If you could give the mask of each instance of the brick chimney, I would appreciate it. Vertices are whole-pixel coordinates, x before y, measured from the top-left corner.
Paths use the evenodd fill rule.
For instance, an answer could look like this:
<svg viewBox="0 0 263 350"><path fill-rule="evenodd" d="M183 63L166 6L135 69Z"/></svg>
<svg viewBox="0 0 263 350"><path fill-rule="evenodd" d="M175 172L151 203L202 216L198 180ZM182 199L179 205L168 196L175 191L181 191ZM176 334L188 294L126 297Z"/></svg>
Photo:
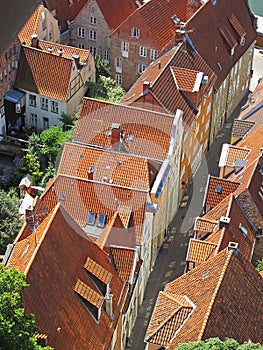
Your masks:
<svg viewBox="0 0 263 350"><path fill-rule="evenodd" d="M96 169L94 166L90 166L88 170L88 178L89 180L93 180L94 178L94 174L96 170Z"/></svg>
<svg viewBox="0 0 263 350"><path fill-rule="evenodd" d="M121 133L120 124L114 123L112 124L111 135L111 146L114 147L118 147L119 145L119 143L121 139Z"/></svg>
<svg viewBox="0 0 263 350"><path fill-rule="evenodd" d="M80 59L79 55L78 55L75 53L73 53L71 57L73 58L77 67L78 67L80 63Z"/></svg>
<svg viewBox="0 0 263 350"><path fill-rule="evenodd" d="M221 218L220 216L219 225L219 229L226 228L228 231L230 224L231 218L222 216Z"/></svg>
<svg viewBox="0 0 263 350"><path fill-rule="evenodd" d="M38 35L37 34L33 34L31 37L31 47L38 48Z"/></svg>
<svg viewBox="0 0 263 350"><path fill-rule="evenodd" d="M143 84L143 93L145 93L150 87L150 82L148 81L144 81Z"/></svg>

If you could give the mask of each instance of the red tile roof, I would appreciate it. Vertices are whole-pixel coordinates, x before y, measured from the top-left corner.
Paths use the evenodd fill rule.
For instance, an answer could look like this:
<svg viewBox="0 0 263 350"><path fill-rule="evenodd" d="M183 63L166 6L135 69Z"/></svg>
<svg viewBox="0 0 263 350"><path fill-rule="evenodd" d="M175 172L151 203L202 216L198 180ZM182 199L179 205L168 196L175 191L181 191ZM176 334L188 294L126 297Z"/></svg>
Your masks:
<svg viewBox="0 0 263 350"><path fill-rule="evenodd" d="M91 172L93 180L101 182L109 179L111 183L120 186L145 190L149 190L150 186L150 181L153 182L153 176L149 173L148 163L145 158L137 157L119 152L93 147L87 147L72 143L65 143L57 174L67 175L85 179L89 178L88 172Z"/></svg>
<svg viewBox="0 0 263 350"><path fill-rule="evenodd" d="M148 327L145 340L149 343L157 344L166 347L172 339L174 335L191 314L194 308L194 306L185 295L178 295L172 292L161 291L156 302L155 308L152 315L151 321Z"/></svg>
<svg viewBox="0 0 263 350"><path fill-rule="evenodd" d="M48 338L48 345L58 349L70 350L74 348L79 349L96 349L108 348L122 307L127 290L110 261L108 255L86 237L80 227L74 222L63 208L58 204L49 216L38 226L37 230L25 239L17 241L7 265L19 268L26 263L26 280L31 286L23 295L26 312L35 313L36 323L42 333L46 334ZM83 266L90 261L97 272L105 271L99 275L105 282L110 280L104 276L112 276L110 283L110 291L113 296L113 306L114 320L106 314L104 298ZM101 317L97 323L89 310L89 306L84 306L81 296L88 302L101 309ZM25 252L21 262L21 257L16 251L23 242L30 242L30 246Z"/></svg>
<svg viewBox="0 0 263 350"><path fill-rule="evenodd" d="M31 36L38 33L38 29L40 24L41 24L41 13L44 9L43 5L37 5L35 9L22 28L18 34L19 41L23 44L25 44L29 46L31 45Z"/></svg>
<svg viewBox="0 0 263 350"><path fill-rule="evenodd" d="M150 111L142 109L120 105L87 98L83 98L80 116L76 128L73 139L74 142L87 145L92 145L102 147L111 148L113 137L110 135L113 124L118 124L124 138L123 142L116 148L129 154L141 155L142 156L162 160L166 159L170 145L171 138L174 119L174 116Z"/></svg>
<svg viewBox="0 0 263 350"><path fill-rule="evenodd" d="M113 263L118 273L118 274L123 281L126 282L132 283L133 281L134 276L133 275L135 267L136 259L137 253L136 255L136 250L133 248L128 248L113 246L109 247L113 258Z"/></svg>
<svg viewBox="0 0 263 350"><path fill-rule="evenodd" d="M70 22L75 21L74 20L83 8L88 2L88 0L81 0L69 2L70 1L60 0L45 0L45 4L46 6L49 10L58 20L58 22L63 32L67 30L70 23Z"/></svg>
<svg viewBox="0 0 263 350"><path fill-rule="evenodd" d="M199 53L218 76L218 79L215 85L217 89L219 88L233 66L247 50L256 38L256 32L253 27L247 1L241 0L237 2L225 0L221 0L214 3L211 1L206 1L199 11L198 10L185 25L186 30L193 44ZM231 56L231 48L235 47L233 56ZM246 40L241 44L242 37Z"/></svg>
<svg viewBox="0 0 263 350"><path fill-rule="evenodd" d="M207 260L216 254L217 252L216 253L217 244L209 241L205 241L194 239L190 239L186 260L189 262L193 262L199 264Z"/></svg>
<svg viewBox="0 0 263 350"><path fill-rule="evenodd" d="M207 187L204 200L205 206L206 207L212 208L216 206L221 200L230 194L235 192L240 184L239 182L232 181L225 179L209 176L208 178Z"/></svg>
<svg viewBox="0 0 263 350"><path fill-rule="evenodd" d="M231 137L239 140L245 138L248 133L255 124L255 122L253 121L239 119L235 119L232 125L232 128Z"/></svg>
<svg viewBox="0 0 263 350"><path fill-rule="evenodd" d="M69 86L73 63L73 59L69 59L64 57L60 57L56 55L52 55L46 52L30 47L22 46L21 49L19 62L16 79L14 86L17 88L25 90L60 100L65 101L68 97Z"/></svg>
<svg viewBox="0 0 263 350"><path fill-rule="evenodd" d="M189 105L179 91L178 87L175 83L171 68L181 72L190 71L203 72L208 78L208 84L204 86L204 93L210 90L216 80L216 76L197 52L193 55L183 43L180 43L160 56L156 61L152 62L146 70L134 84L121 101L122 104L136 106L151 109L155 108L157 110L163 109L163 111L167 111L175 114L177 109L184 110L183 118L186 123L189 123L194 117L192 110L194 105ZM184 80L183 87L193 85L193 79L189 79L191 75ZM149 82L149 88L144 91L144 82ZM156 106L149 102L155 99L160 104Z"/></svg>
<svg viewBox="0 0 263 350"><path fill-rule="evenodd" d="M48 190L44 191L41 197L48 208L54 206L58 201L65 208L70 215L86 233L96 239L102 234L103 228L97 227L98 215L101 213L106 215L105 223L107 228L117 211L123 212L122 206L129 207L132 211L132 218L129 222L128 230L123 228L123 224L121 222L117 225L115 239L109 243L124 246L130 241L130 246L136 242L136 244L141 244L145 214L146 210L147 195L148 191L145 191L120 187L109 183L99 182L66 176L59 175L53 181L53 183ZM87 225L88 213L95 212L95 220L94 225Z"/></svg>
<svg viewBox="0 0 263 350"><path fill-rule="evenodd" d="M263 308L263 301L262 297L263 289L263 280L250 262L245 259L242 255L226 249L191 271L168 284L164 291L168 293L174 293L186 296L195 306L193 311L190 316L186 321L181 323L181 326L167 348L174 349L178 343L183 342L198 341L213 337L217 337L224 339L227 337L236 339L240 344L250 339L255 343L260 342L263 336L263 330L261 326L262 320L261 314L257 311ZM251 322L251 315L253 315L253 322ZM158 320L151 320L151 324L156 321Z"/></svg>

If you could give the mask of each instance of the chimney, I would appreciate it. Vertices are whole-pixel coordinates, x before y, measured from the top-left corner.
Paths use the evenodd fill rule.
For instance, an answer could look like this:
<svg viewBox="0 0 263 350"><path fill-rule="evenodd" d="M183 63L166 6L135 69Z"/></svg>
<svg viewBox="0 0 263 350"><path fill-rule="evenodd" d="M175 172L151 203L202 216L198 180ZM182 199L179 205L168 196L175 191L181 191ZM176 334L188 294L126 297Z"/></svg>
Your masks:
<svg viewBox="0 0 263 350"><path fill-rule="evenodd" d="M94 178L94 174L96 170L96 169L94 166L90 166L88 170L88 178L89 180L93 180Z"/></svg>
<svg viewBox="0 0 263 350"><path fill-rule="evenodd" d="M33 34L31 37L31 47L37 48L38 46L38 35L37 34Z"/></svg>
<svg viewBox="0 0 263 350"><path fill-rule="evenodd" d="M161 63L162 62L158 61L158 69L161 69Z"/></svg>
<svg viewBox="0 0 263 350"><path fill-rule="evenodd" d="M236 255L238 252L237 247L238 249L238 243L234 242L232 242L230 241L227 248L228 253L229 251L233 251Z"/></svg>
<svg viewBox="0 0 263 350"><path fill-rule="evenodd" d="M49 53L53 53L53 48L51 47L49 47L48 50Z"/></svg>
<svg viewBox="0 0 263 350"><path fill-rule="evenodd" d="M78 55L75 53L73 53L71 57L73 58L77 67L78 67L80 63L80 59L79 55Z"/></svg>
<svg viewBox="0 0 263 350"><path fill-rule="evenodd" d="M120 140L121 142L121 133L120 124L114 123L112 124L111 137L111 146L114 147L118 147L119 145Z"/></svg>
<svg viewBox="0 0 263 350"><path fill-rule="evenodd" d="M114 317L114 315L112 311L112 304L113 294L111 294L107 293L105 297L106 307L106 312L108 316L109 316L112 321Z"/></svg>
<svg viewBox="0 0 263 350"><path fill-rule="evenodd" d="M58 51L59 56L62 56L64 52L64 50L60 49Z"/></svg>
<svg viewBox="0 0 263 350"><path fill-rule="evenodd" d="M144 81L143 84L143 93L145 93L150 87L150 82L148 81Z"/></svg>
<svg viewBox="0 0 263 350"><path fill-rule="evenodd" d="M230 224L230 222L231 218L222 216L221 218L220 216L219 225L219 229L226 228L228 231Z"/></svg>

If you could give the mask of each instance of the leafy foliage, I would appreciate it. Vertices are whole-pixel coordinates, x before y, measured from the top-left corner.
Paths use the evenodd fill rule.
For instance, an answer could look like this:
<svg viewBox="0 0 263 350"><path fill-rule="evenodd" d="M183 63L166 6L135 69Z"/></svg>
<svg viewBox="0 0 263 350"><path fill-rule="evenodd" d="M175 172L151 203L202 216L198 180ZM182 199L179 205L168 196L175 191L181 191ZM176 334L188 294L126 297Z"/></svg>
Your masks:
<svg viewBox="0 0 263 350"><path fill-rule="evenodd" d="M22 302L22 292L28 288L28 285L25 280L25 275L14 269L9 269L0 263L0 350L16 350L20 349L27 350L35 349L39 350L42 349L51 350L50 346L43 348L38 345L34 336L39 332L35 324L34 316L31 314L26 314Z"/></svg>
<svg viewBox="0 0 263 350"><path fill-rule="evenodd" d="M179 344L176 348L176 350L263 350L263 345L259 344L255 344L247 342L243 344L239 344L236 340L228 338L226 338L224 342L218 338L211 338L204 341L195 342L183 343Z"/></svg>
<svg viewBox="0 0 263 350"><path fill-rule="evenodd" d="M110 77L110 70L109 66L106 65L104 61L100 55L96 55L95 57L96 75L96 80L98 80L100 76Z"/></svg>
<svg viewBox="0 0 263 350"><path fill-rule="evenodd" d="M121 86L117 86L115 80L111 79L110 77L100 76L96 83L89 83L88 90L88 96L94 98L111 102L118 103L119 103L125 94L124 90Z"/></svg>
<svg viewBox="0 0 263 350"><path fill-rule="evenodd" d="M258 260L258 263L256 267L257 271L260 271L258 272L263 271L263 258L260 260Z"/></svg>
<svg viewBox="0 0 263 350"><path fill-rule="evenodd" d="M13 190L9 195L4 191L0 189L0 254L4 254L8 244L13 241L22 225L22 223L19 219L18 209L19 205L19 198L15 195Z"/></svg>
<svg viewBox="0 0 263 350"><path fill-rule="evenodd" d="M70 116L63 112L61 115L62 116L58 119L62 122L63 125L62 129L64 130L62 131L70 130L74 125L75 120Z"/></svg>

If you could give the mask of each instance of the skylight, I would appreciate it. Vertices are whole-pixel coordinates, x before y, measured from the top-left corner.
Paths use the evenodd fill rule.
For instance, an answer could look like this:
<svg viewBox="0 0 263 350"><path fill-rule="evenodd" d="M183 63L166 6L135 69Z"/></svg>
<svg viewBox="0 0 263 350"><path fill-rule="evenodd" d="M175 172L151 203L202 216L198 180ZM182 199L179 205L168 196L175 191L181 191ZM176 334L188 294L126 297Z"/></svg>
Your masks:
<svg viewBox="0 0 263 350"><path fill-rule="evenodd" d="M88 211L87 224L88 225L89 225L93 226L95 222L96 213L91 211L89 213Z"/></svg>
<svg viewBox="0 0 263 350"><path fill-rule="evenodd" d="M105 227L106 215L107 214L100 213L98 216L98 220L97 227L103 228Z"/></svg>

